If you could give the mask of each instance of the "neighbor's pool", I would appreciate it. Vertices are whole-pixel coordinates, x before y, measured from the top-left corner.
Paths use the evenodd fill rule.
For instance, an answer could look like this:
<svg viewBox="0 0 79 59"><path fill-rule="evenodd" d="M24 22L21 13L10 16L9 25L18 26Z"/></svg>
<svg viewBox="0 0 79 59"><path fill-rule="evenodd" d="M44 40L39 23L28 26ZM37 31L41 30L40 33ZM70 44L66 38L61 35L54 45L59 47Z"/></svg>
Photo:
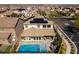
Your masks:
<svg viewBox="0 0 79 59"><path fill-rule="evenodd" d="M47 52L47 49L46 49L44 44L24 44L20 45L20 46L18 50L18 52L22 53L27 52L33 53L40 52Z"/></svg>

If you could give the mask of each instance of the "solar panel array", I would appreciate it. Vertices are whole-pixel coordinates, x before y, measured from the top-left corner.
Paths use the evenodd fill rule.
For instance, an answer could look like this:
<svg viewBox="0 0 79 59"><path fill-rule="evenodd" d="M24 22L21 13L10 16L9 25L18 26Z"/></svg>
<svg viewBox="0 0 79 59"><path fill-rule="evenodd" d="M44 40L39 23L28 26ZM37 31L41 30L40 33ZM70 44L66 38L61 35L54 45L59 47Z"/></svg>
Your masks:
<svg viewBox="0 0 79 59"><path fill-rule="evenodd" d="M45 18L35 18L31 21L29 22L32 23L48 23L48 21L46 20L43 19Z"/></svg>

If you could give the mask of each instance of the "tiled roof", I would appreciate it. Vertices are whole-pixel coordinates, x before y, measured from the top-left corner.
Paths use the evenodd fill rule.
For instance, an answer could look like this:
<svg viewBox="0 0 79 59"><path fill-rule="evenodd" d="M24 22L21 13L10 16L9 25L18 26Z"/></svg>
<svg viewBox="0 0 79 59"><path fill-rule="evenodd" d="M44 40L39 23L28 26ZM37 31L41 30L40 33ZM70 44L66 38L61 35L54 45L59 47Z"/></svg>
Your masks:
<svg viewBox="0 0 79 59"><path fill-rule="evenodd" d="M5 18L0 18L0 28L11 27L11 28L15 27L18 20L18 18L8 17L3 17Z"/></svg>
<svg viewBox="0 0 79 59"><path fill-rule="evenodd" d="M8 39L8 38L10 35L10 33L0 33L0 39Z"/></svg>
<svg viewBox="0 0 79 59"><path fill-rule="evenodd" d="M38 29L31 27L33 28L31 28L24 30L22 34L20 35L23 36L55 36L55 34L54 29Z"/></svg>

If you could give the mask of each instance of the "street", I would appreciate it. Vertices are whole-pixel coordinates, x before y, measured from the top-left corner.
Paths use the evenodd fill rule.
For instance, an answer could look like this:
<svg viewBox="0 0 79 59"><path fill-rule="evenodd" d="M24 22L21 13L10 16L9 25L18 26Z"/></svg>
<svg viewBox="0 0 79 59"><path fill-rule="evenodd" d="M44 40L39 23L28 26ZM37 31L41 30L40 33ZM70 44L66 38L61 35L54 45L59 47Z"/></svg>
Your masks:
<svg viewBox="0 0 79 59"><path fill-rule="evenodd" d="M67 30L66 30L64 25L66 24L64 23L67 23L73 26L74 24L70 22L72 21L65 19L53 19L53 21L59 25L62 29L72 40L76 45L77 47L77 51L78 49L77 53L79 54L79 34L77 33L72 33Z"/></svg>

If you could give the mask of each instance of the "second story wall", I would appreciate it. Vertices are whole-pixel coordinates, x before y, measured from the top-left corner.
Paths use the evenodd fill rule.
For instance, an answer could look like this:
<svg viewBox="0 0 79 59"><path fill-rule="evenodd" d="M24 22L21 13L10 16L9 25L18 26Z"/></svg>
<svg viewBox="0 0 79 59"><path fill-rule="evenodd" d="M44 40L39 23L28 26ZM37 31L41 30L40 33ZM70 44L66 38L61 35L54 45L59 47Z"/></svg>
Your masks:
<svg viewBox="0 0 79 59"><path fill-rule="evenodd" d="M33 24L35 25L32 25L28 24L30 25L24 24L24 30L25 30L32 27L34 28L43 29L53 29L53 25L41 24L43 25L39 24L37 25Z"/></svg>

